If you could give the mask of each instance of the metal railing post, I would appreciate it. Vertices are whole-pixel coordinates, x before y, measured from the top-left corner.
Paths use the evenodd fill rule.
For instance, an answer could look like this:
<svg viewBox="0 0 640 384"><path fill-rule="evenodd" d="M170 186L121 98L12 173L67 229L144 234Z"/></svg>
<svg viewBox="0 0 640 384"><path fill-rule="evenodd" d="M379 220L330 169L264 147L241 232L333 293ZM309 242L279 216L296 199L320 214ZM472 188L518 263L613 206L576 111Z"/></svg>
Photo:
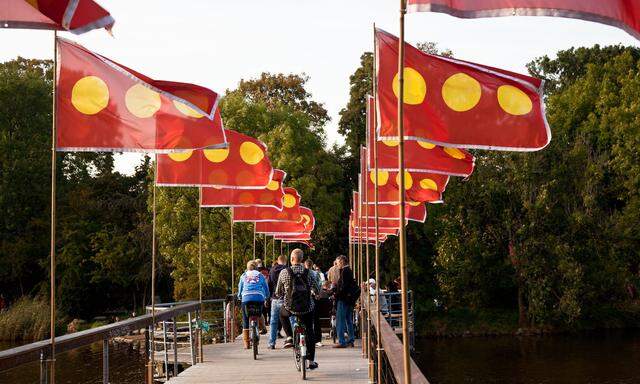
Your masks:
<svg viewBox="0 0 640 384"><path fill-rule="evenodd" d="M191 312L188 312L188 318L189 338L190 350L191 358L191 362L192 366L196 364L195 362L195 358L194 341L192 330L192 323Z"/></svg>
<svg viewBox="0 0 640 384"><path fill-rule="evenodd" d="M225 305L225 301L223 301L222 303L222 307L223 327L223 339L226 344L228 341L227 329L226 314Z"/></svg>
<svg viewBox="0 0 640 384"><path fill-rule="evenodd" d="M168 380L168 357L167 340L166 321L162 321L163 335L163 343L164 357L164 361L165 379Z"/></svg>
<svg viewBox="0 0 640 384"><path fill-rule="evenodd" d="M201 323L203 320L202 315L203 317L203 313L199 311L196 311L196 327L198 347L199 361L201 364L203 361L203 334L202 330Z"/></svg>
<svg viewBox="0 0 640 384"><path fill-rule="evenodd" d="M47 361L45 357L44 351L40 351L40 384L47 384L48 382L47 365Z"/></svg>
<svg viewBox="0 0 640 384"><path fill-rule="evenodd" d="M108 339L104 339L103 342L103 371L102 380L103 384L109 384L109 348Z"/></svg>
<svg viewBox="0 0 640 384"><path fill-rule="evenodd" d="M173 324L173 344L174 364L174 368L173 377L177 377L178 373L178 341L177 324L175 316L172 320Z"/></svg>

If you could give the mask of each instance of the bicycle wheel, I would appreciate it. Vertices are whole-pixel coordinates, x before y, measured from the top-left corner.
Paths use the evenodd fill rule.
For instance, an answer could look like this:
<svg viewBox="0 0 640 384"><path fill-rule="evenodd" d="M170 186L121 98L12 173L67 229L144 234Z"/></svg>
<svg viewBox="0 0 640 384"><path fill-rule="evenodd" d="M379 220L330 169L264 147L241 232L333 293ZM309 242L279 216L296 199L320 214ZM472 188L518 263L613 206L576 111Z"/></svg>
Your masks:
<svg viewBox="0 0 640 384"><path fill-rule="evenodd" d="M258 351L258 341L257 330L255 322L253 322L252 327L252 335L251 340L253 352L253 359L255 360L257 359Z"/></svg>
<svg viewBox="0 0 640 384"><path fill-rule="evenodd" d="M305 356L302 356L301 359L301 370L302 380L306 380L306 360L307 360Z"/></svg>
<svg viewBox="0 0 640 384"><path fill-rule="evenodd" d="M299 340L299 336L295 333L294 334L294 344L293 348L295 366L298 371L301 371L301 357Z"/></svg>

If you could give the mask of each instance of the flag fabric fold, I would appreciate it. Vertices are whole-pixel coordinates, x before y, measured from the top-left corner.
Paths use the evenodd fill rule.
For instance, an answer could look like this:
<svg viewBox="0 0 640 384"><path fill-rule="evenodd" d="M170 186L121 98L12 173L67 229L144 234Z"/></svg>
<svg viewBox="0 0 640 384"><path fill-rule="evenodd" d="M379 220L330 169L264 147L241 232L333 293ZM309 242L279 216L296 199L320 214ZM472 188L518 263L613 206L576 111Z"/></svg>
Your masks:
<svg viewBox="0 0 640 384"><path fill-rule="evenodd" d="M407 12L439 12L462 18L477 18L507 16L544 16L574 18L611 25L623 29L636 38L640 38L640 4L635 0L598 0L594 1L576 0L407 0Z"/></svg>
<svg viewBox="0 0 640 384"><path fill-rule="evenodd" d="M283 209L280 211L274 208L264 207L239 207L233 209L233 222L298 222L302 219L300 207L300 196L294 188L288 187L284 189L283 204Z"/></svg>
<svg viewBox="0 0 640 384"><path fill-rule="evenodd" d="M284 193L283 182L286 176L285 172L281 170L275 169L273 173L273 177L265 189L246 189L228 188L202 187L202 196L201 207L248 207L252 206L265 207L269 207L282 210Z"/></svg>
<svg viewBox="0 0 640 384"><path fill-rule="evenodd" d="M203 87L191 84L154 80L70 41L57 38L58 49L57 108L56 112L57 126L56 147L58 151L90 151L145 152L167 153L202 148L221 148L226 146L225 134L217 106L220 96L215 92Z"/></svg>
<svg viewBox="0 0 640 384"><path fill-rule="evenodd" d="M224 130L227 141L227 148L200 149L168 154L157 154L158 166L157 185L164 186L197 186L236 189L261 190L275 186L273 182L274 171L267 155L267 148L265 144L255 138L230 130Z"/></svg>
<svg viewBox="0 0 640 384"><path fill-rule="evenodd" d="M315 227L315 218L311 209L300 206L300 213L301 217L299 221L295 222L291 221L285 221L281 222L277 221L271 221L257 222L255 229L256 233L260 233L270 235L301 234L302 233L311 233Z"/></svg>
<svg viewBox="0 0 640 384"><path fill-rule="evenodd" d="M104 28L110 31L115 22L110 13L92 0L0 0L0 27L10 28L66 30L76 34L81 34L94 29Z"/></svg>
<svg viewBox="0 0 640 384"><path fill-rule="evenodd" d="M427 54L410 45L405 43L404 92L404 135L406 140L416 140L449 147L513 151L537 151L547 146L552 137L545 115L543 96L543 80L483 65ZM398 70L398 38L377 28L376 32L377 58L377 93L376 97L378 140L398 140L397 118Z"/></svg>

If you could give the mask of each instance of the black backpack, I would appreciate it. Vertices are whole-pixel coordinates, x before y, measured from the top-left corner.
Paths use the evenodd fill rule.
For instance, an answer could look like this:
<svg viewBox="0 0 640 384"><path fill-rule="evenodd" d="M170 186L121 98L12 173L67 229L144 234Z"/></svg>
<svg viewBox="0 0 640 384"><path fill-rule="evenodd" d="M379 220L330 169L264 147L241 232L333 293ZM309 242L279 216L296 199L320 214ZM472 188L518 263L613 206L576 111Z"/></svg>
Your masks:
<svg viewBox="0 0 640 384"><path fill-rule="evenodd" d="M292 284L290 306L290 311L297 313L306 313L310 311L311 291L308 278L309 271L306 269L301 274L294 273L292 269L289 266L287 269L291 279Z"/></svg>

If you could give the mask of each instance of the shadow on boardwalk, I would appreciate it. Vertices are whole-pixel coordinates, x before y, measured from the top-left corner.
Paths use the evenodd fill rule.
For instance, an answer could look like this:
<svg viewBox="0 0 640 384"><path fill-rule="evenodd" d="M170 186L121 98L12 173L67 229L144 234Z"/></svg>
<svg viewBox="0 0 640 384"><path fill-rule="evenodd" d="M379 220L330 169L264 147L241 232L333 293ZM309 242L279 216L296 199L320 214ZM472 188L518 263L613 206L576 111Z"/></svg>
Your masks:
<svg viewBox="0 0 640 384"><path fill-rule="evenodd" d="M292 350L279 348L272 350L266 349L267 338L262 335L260 344L258 360L253 360L250 350L242 350L242 341L238 338L235 343L208 345L204 347L205 362L189 368L168 382L172 384L236 383L262 383L260 384L302 382L300 374L295 368ZM317 383L368 383L367 360L361 357L361 349L357 344L355 348L335 349L328 345L316 349L316 360L319 365L318 369L307 372L307 381ZM283 340L278 340L278 348Z"/></svg>

